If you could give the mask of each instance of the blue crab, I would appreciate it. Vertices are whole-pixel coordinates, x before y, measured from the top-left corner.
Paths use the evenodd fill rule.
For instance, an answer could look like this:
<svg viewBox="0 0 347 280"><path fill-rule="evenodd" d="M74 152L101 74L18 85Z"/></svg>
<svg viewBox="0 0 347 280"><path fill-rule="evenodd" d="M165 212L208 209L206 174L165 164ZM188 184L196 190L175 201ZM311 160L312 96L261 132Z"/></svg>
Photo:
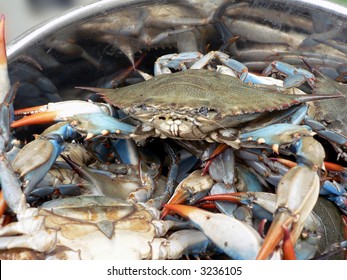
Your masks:
<svg viewBox="0 0 347 280"><path fill-rule="evenodd" d="M237 139L237 130L227 130L233 128L239 129L251 122L258 122L261 128L261 120L271 113L282 111L306 102L329 98L340 97L340 95L293 95L280 93L277 89L263 89L256 86L246 84L235 78L212 71L202 69L198 70L189 70L168 75L157 76L148 81L119 89L106 89L84 88L100 93L106 101L119 108L142 123L133 131L127 130L130 136L136 140L141 140L150 136L166 138L166 137L190 140L202 140L222 142L228 141L228 137ZM80 109L76 107L75 116L64 119L75 120L75 128L82 133L88 130L88 125L98 127L92 130L95 134L117 133L117 128L104 126L99 120L93 121L93 115L80 113ZM40 114L43 122L54 121L61 111L46 109L42 106ZM11 127L15 127L33 124L32 120L37 118L32 114L12 123ZM102 117L106 122L110 117L104 114L96 116ZM79 125L83 121L89 122L87 124ZM36 112L28 107L28 112Z"/></svg>
<svg viewBox="0 0 347 280"><path fill-rule="evenodd" d="M113 90L105 89L85 88L101 94L106 101L119 108L140 122L136 129L130 130L128 136L138 141L151 137L157 137L190 140L203 140L225 143L235 148L242 146L239 136L248 125L255 122L259 128L263 120L271 114L280 115L300 106L301 103L340 96L340 94L332 95L298 95L284 94L276 88L263 88L243 83L239 79L208 70L189 70L168 75L157 76L143 83ZM251 141L264 145L268 144L276 151L283 145L292 145L298 155L299 165L291 170L285 175L280 183L283 187L278 189L278 196L277 209L273 224L260 252L258 258L267 258L283 237L282 225L285 224L289 227L293 226L292 239L296 241L302 229L305 220L315 204L319 191L319 178L316 172L323 167L324 151L318 142L312 138L311 132L300 126L291 125L289 130L286 124L277 124L275 130L280 133L272 138L267 127L247 133L247 137L242 141ZM93 115L81 114L68 119L74 123L76 131L85 132L78 127L82 120L88 120L93 127L98 127L99 133L105 135L112 133L117 134L118 127L105 127L99 120L96 126L93 122ZM99 115L107 120L114 118L105 114ZM294 186L305 181L305 187L298 188ZM293 196L299 198L294 204L290 202ZM30 123L30 116L24 118Z"/></svg>
<svg viewBox="0 0 347 280"><path fill-rule="evenodd" d="M292 91L276 87L264 87L245 83L236 78L213 71L201 69L191 69L186 71L155 77L145 82L113 90L107 89L84 88L101 94L106 101L117 107L137 121L137 127L127 124L123 126L110 115L103 113L82 113L77 106L70 116L59 114L59 111L47 108L48 111L40 113L40 117L48 116L46 121L56 121L55 115L63 116L63 120L69 121L57 131L50 132L65 137L64 128L68 129L72 127L80 133L87 135L87 140L98 135L106 136L110 134L116 137L133 138L137 141L145 140L149 137L173 138L182 140L203 140L224 143L238 149L246 142L272 149L276 152L281 148L287 145L291 145L298 156L298 166L290 170L283 178L283 184L289 186L295 184L293 178L298 177L300 182L305 178L311 178L305 183L306 187L299 190L295 188L294 194L279 189L277 208L282 210L277 212L275 220L280 222L275 226L277 233L276 238L278 242L283 235L280 226L284 223L294 226L293 240L297 237L303 222L311 210L318 195L319 179L317 172L323 165L324 151L320 144L312 138L312 133L305 128L293 125L280 123L289 115L300 108L300 104L307 102L328 98L340 97L340 94L302 95L286 94ZM27 116L21 120L12 123L12 127L31 124L33 116ZM301 198L296 205L287 205L293 195ZM219 59L227 65L234 62L217 53ZM268 127L276 130L279 134L273 137L268 137L271 131ZM266 238L264 248L269 244L270 236ZM293 219L293 213L301 216L297 219ZM261 253L265 259L270 252ZM277 244L271 244L268 251L274 248ZM201 58L209 61L211 56Z"/></svg>

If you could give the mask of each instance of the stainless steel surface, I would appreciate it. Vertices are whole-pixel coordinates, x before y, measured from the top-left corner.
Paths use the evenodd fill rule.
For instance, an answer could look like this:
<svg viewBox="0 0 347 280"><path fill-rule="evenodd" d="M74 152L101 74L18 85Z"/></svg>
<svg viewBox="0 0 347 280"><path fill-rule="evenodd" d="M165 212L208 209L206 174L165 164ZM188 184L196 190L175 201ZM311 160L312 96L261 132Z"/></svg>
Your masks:
<svg viewBox="0 0 347 280"><path fill-rule="evenodd" d="M76 8L61 15L56 18L44 22L24 33L20 36L8 43L8 51L9 61L35 44L42 42L46 38L53 34L80 23L107 14L119 12L124 9L131 9L135 7L149 5L163 7L177 3L177 6L182 5L183 1L162 1L140 0L102 0L82 7ZM277 0L273 1L234 1L235 4L243 2L248 3L252 6L266 7L268 14L271 14L273 4L281 12L287 15L283 19L284 23L288 15L295 16L296 11L301 11L301 13L322 13L325 15L324 19L331 17L343 19L347 19L347 8L340 5L325 1L314 1L310 0L294 1ZM183 2L193 6L199 9L206 8L206 4L209 3L209 9L201 11L204 14L211 13L224 1L201 1L191 0ZM266 21L265 16L263 21Z"/></svg>
<svg viewBox="0 0 347 280"><path fill-rule="evenodd" d="M8 51L10 75L13 83L18 81L24 86L18 90L14 105L16 109L62 100L77 99L89 99L91 94L75 88L77 86L93 86L101 87L119 77L119 71L126 69L141 58L144 59L136 69L153 74L153 62L161 55L175 52L192 51L206 52L212 50L222 49L232 57L244 63L251 71L260 72L273 60L281 60L300 67L304 67L303 56L309 63L334 79L347 82L347 8L322 1L293 1L277 0L265 1L185 0L180 1L160 0L104 0L67 12L28 31L8 44ZM27 129L19 130L15 133L29 134ZM239 37L235 42L228 44L230 39ZM31 131L30 136L35 133L42 131ZM134 74L133 79L139 79Z"/></svg>

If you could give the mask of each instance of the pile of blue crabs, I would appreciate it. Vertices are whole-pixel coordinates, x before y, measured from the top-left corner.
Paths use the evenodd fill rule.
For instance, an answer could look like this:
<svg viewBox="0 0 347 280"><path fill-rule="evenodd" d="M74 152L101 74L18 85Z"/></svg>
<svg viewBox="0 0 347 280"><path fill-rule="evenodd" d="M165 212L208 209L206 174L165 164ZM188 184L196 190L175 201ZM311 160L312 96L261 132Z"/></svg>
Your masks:
<svg viewBox="0 0 347 280"><path fill-rule="evenodd" d="M313 60L335 61L334 53L323 58L313 52L299 53L277 50L276 60L256 64L242 58L256 53L257 49L232 51L236 42L256 30L256 22L252 28L244 27L239 39L231 34L245 22L237 19L227 23L237 15L237 9L247 9L245 1L229 10L222 5L212 17L200 22L187 17L185 21L166 19L165 24L175 26L166 33L155 34L153 25L164 23L151 20L149 9L134 11L146 24L136 33L126 29L120 34L110 32L112 20L106 16L80 26L82 32L96 34L102 25L103 31L95 39L118 49L126 66L91 83L76 84L69 90L74 92L68 99L58 95L55 83L46 77L39 62L32 58L21 57L8 68L6 58L3 16L0 22L0 166L1 202L0 259L299 259L345 259L347 247L347 105L346 71L347 57L335 69L335 77L328 76L325 68L319 68ZM107 65L99 60L96 53L66 39L58 38L47 43L49 49L67 56L75 56L80 63L102 73ZM226 40L214 50L208 50L199 29L209 22L214 24L216 32ZM16 71L26 69L26 77L17 78ZM263 53L270 51L262 46ZM24 98L23 92L31 98Z"/></svg>

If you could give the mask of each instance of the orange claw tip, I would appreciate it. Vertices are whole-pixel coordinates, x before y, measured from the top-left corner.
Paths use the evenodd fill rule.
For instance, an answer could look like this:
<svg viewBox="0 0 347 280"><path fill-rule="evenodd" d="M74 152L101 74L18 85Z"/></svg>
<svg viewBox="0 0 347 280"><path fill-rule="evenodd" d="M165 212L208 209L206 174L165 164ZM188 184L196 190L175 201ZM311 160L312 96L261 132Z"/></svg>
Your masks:
<svg viewBox="0 0 347 280"><path fill-rule="evenodd" d="M0 217L3 216L7 208L7 205L4 198L3 191L0 191Z"/></svg>
<svg viewBox="0 0 347 280"><path fill-rule="evenodd" d="M264 220L261 220L258 226L258 232L262 238L265 238L265 233L264 233L266 222L267 224L267 219L262 219Z"/></svg>
<svg viewBox="0 0 347 280"><path fill-rule="evenodd" d="M215 157L222 153L230 147L226 144L222 143L223 144L218 145L216 149L214 150L209 159L208 159L206 164L203 170L203 171L202 175L206 175L208 172L210 166Z"/></svg>
<svg viewBox="0 0 347 280"><path fill-rule="evenodd" d="M326 170L331 171L342 172L347 170L346 168L338 164L333 163L329 162L324 162L325 168ZM289 168L291 168L297 165L298 164L294 162L286 159L280 158L268 158L271 160L276 161L284 165Z"/></svg>
<svg viewBox="0 0 347 280"><path fill-rule="evenodd" d="M214 151L211 156L211 158L213 158L217 156L222 153L230 147L227 144L223 143L219 145L218 145L216 149Z"/></svg>
<svg viewBox="0 0 347 280"><path fill-rule="evenodd" d="M272 223L261 247L256 258L256 260L265 260L273 253L275 249L283 238L284 237L284 233L283 226L286 226L292 222L294 218L284 213L280 213L278 216L277 214L272 222Z"/></svg>
<svg viewBox="0 0 347 280"><path fill-rule="evenodd" d="M164 208L161 213L160 216L160 218L161 220L165 218L170 212L170 210L166 208Z"/></svg>
<svg viewBox="0 0 347 280"><path fill-rule="evenodd" d="M344 167L338 164L333 163L329 162L324 162L324 163L326 170L330 171L334 171L339 172L347 171L347 169Z"/></svg>
<svg viewBox="0 0 347 280"><path fill-rule="evenodd" d="M291 239L290 233L287 227L286 226L282 226L284 232L283 245L283 259L286 260L296 260L296 257L293 243Z"/></svg>
<svg viewBox="0 0 347 280"><path fill-rule="evenodd" d="M265 260L272 254L276 247L280 242L283 238L283 230L279 224L270 234L270 231L268 232L260 249L256 258L256 260Z"/></svg>
<svg viewBox="0 0 347 280"><path fill-rule="evenodd" d="M51 123L55 121L57 117L58 113L57 111L53 111L49 112L48 111L46 112L42 112L32 115L24 117L23 118L13 122L11 125L11 128L16 128L18 127L30 125L45 124Z"/></svg>
<svg viewBox="0 0 347 280"><path fill-rule="evenodd" d="M242 198L241 197L242 195L246 195L248 193L243 192L240 192L236 193L230 193L218 194L207 196L204 197L197 201L197 203L203 202L206 201L227 201L235 203L239 203Z"/></svg>
<svg viewBox="0 0 347 280"><path fill-rule="evenodd" d="M172 197L169 201L167 205L172 204L177 204L184 203L188 198L189 197L189 193L187 191L179 190L172 196ZM164 209L161 214L160 219L164 219L170 212L170 210L166 209Z"/></svg>
<svg viewBox="0 0 347 280"><path fill-rule="evenodd" d="M205 203L200 206L200 207L204 209L212 210L216 210L217 209L215 204L213 203Z"/></svg>
<svg viewBox="0 0 347 280"><path fill-rule="evenodd" d="M290 160L285 159L281 158L268 158L271 160L276 161L284 165L289 168L295 167L297 164L297 163Z"/></svg>
<svg viewBox="0 0 347 280"><path fill-rule="evenodd" d="M1 15L0 20L0 65L8 63L7 62L6 52L5 37L5 19L4 15Z"/></svg>
<svg viewBox="0 0 347 280"><path fill-rule="evenodd" d="M212 159L209 159L206 163L205 168L204 166L202 174L203 176L208 174L209 168L212 162Z"/></svg>
<svg viewBox="0 0 347 280"><path fill-rule="evenodd" d="M182 205L178 204L165 204L164 207L165 208L176 213L185 218L189 218L192 214L201 212L202 213L206 213L210 214L210 212L209 212L193 206Z"/></svg>
<svg viewBox="0 0 347 280"><path fill-rule="evenodd" d="M179 204L184 202L188 199L190 195L189 192L181 189L177 191L169 201L168 204Z"/></svg>

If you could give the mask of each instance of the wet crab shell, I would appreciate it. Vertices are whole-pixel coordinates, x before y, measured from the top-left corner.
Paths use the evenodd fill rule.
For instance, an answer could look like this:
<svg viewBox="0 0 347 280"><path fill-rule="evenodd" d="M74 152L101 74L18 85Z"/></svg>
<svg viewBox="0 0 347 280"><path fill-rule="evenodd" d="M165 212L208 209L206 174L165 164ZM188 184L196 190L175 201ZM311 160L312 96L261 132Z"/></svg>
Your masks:
<svg viewBox="0 0 347 280"><path fill-rule="evenodd" d="M160 75L145 82L117 89L84 88L102 94L105 100L115 106L120 108L133 117L153 127L166 136L173 138L182 138L192 140L204 139L208 133L221 128L235 128L250 121L261 118L269 112L283 110L303 102L322 98L322 96L312 95L293 95L280 93L275 89L262 89L243 83L239 79L208 70L202 69L198 70L189 70L168 75Z"/></svg>

